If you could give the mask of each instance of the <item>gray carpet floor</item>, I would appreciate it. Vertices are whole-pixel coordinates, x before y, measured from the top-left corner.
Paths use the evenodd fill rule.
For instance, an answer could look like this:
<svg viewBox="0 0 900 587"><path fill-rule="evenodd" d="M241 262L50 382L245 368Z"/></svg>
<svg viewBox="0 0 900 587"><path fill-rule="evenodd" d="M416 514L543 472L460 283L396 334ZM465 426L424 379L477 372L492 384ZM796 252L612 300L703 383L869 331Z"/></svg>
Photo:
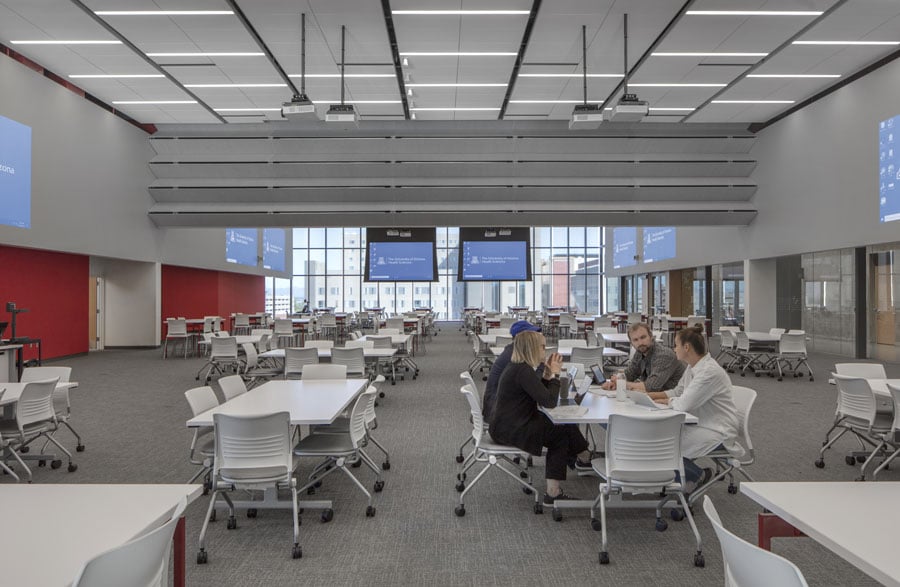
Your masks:
<svg viewBox="0 0 900 587"><path fill-rule="evenodd" d="M261 511L254 520L239 512L238 529L227 531L222 514L210 527L208 538L209 564L195 565L196 544L208 498L199 499L187 509L187 580L189 585L547 585L722 585L722 557L712 528L698 507L696 517L705 546L706 568L693 567L694 540L687 523L670 522L667 532L655 532L653 511L611 510L608 518L611 565L598 565L599 533L592 531L587 511L566 511L562 522L532 512L532 502L509 477L491 472L467 495L465 517L454 516L457 447L471 429L458 375L471 360L471 346L454 323L447 323L416 358L422 371L418 379L383 385L386 395L377 408L379 427L375 433L391 454L391 469L384 472L385 490L376 495L377 516L365 517L365 496L342 475L331 475L316 496L335 500L334 521L321 523L317 512L309 510L301 517L302 560L291 560L291 515L278 511ZM35 483L175 483L187 481L196 469L186 461L191 434L183 424L191 415L182 392L198 384L193 378L203 359L162 358L156 350L110 350L48 363L70 365L80 386L72 395L74 421L88 449L76 454L77 472L35 468ZM836 389L826 382L834 364L846 358L815 354L811 359L817 380L734 377L734 381L759 391L750 426L758 460L749 470L757 481L798 480L854 480L859 470L844 463L844 453L855 446L843 438L827 456L824 470L812 466L834 412ZM811 585L869 585L875 582L809 538L775 539L773 550L797 563ZM755 543L757 505L742 495L729 495L723 482L709 493L727 527ZM597 480L571 475L565 486L568 493L588 497L596 494ZM880 481L900 481L900 464L878 477ZM370 488L375 476L365 468L352 470ZM535 477L542 484L542 459L535 459ZM899 365L886 365L889 376L900 377ZM299 475L307 475L312 463L303 463ZM58 437L75 446L65 430Z"/></svg>

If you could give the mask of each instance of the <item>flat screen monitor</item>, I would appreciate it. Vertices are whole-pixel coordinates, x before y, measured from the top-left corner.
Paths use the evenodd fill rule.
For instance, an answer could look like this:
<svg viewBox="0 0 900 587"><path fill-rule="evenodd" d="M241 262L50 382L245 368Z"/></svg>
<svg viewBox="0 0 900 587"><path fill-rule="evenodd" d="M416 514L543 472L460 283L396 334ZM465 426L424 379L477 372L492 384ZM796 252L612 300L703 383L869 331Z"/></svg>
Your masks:
<svg viewBox="0 0 900 587"><path fill-rule="evenodd" d="M226 228L226 241L225 245L226 253L226 262L250 266L257 266L257 246L258 230L255 228Z"/></svg>
<svg viewBox="0 0 900 587"><path fill-rule="evenodd" d="M613 269L635 266L637 253L636 242L636 227L617 227L613 229Z"/></svg>
<svg viewBox="0 0 900 587"><path fill-rule="evenodd" d="M887 222L900 220L900 134L900 115L879 122L879 214L880 222Z"/></svg>
<svg viewBox="0 0 900 587"><path fill-rule="evenodd" d="M460 228L460 250L461 254L458 270L458 281L531 280L530 232L528 228L506 229Z"/></svg>
<svg viewBox="0 0 900 587"><path fill-rule="evenodd" d="M367 255L365 269L365 281L374 282L417 281L437 281L437 274L434 229L412 229L402 230L367 228Z"/></svg>
<svg viewBox="0 0 900 587"><path fill-rule="evenodd" d="M263 231L263 268L277 271L285 272L285 247L286 233L285 229L277 228L265 228Z"/></svg>
<svg viewBox="0 0 900 587"><path fill-rule="evenodd" d="M32 131L29 127L0 115L0 224L22 228L31 228L31 169L32 147Z"/></svg>
<svg viewBox="0 0 900 587"><path fill-rule="evenodd" d="M675 227L645 227L643 230L643 255L645 263L655 262L673 258L676 256L676 231Z"/></svg>

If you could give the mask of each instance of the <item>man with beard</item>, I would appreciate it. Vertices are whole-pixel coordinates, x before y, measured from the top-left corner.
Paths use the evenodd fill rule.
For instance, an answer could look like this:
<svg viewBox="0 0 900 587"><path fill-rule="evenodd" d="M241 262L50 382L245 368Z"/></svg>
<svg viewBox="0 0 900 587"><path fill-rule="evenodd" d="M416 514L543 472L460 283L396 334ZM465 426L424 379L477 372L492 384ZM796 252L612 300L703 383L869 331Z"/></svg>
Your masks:
<svg viewBox="0 0 900 587"><path fill-rule="evenodd" d="M628 332L631 343L636 351L626 364L624 373L627 383L627 389L646 392L654 392L670 390L676 387L684 372L685 364L678 360L674 351L666 346L656 343L648 323L635 323L629 327ZM602 386L608 390L615 390L615 380L609 380Z"/></svg>

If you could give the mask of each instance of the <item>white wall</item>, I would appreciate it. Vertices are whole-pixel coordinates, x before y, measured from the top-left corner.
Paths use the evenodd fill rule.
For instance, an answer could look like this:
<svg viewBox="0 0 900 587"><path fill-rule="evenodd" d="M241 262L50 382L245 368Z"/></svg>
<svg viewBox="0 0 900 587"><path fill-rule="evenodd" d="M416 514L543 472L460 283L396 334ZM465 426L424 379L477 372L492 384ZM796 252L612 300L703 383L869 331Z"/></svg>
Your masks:
<svg viewBox="0 0 900 587"><path fill-rule="evenodd" d="M776 324L776 317L777 297L776 293L777 263L773 258L764 260L748 260L744 262L745 296L744 304L745 310L745 330L767 332Z"/></svg>
<svg viewBox="0 0 900 587"><path fill-rule="evenodd" d="M159 344L161 333L160 297L161 285L161 267L159 263L139 262L93 258L91 264L92 274L103 277L104 281L104 326L103 341L105 347L130 346L155 346Z"/></svg>

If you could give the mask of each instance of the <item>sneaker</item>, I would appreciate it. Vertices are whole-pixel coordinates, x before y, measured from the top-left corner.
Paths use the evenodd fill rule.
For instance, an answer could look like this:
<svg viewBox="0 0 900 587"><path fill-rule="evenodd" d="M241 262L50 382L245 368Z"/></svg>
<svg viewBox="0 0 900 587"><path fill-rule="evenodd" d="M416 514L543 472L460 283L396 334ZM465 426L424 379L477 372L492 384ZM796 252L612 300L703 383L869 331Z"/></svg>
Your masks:
<svg viewBox="0 0 900 587"><path fill-rule="evenodd" d="M590 461L585 462L580 460L581 459L576 459L574 465L574 469L577 471L586 472L593 471L592 465Z"/></svg>
<svg viewBox="0 0 900 587"><path fill-rule="evenodd" d="M562 501L565 500L576 500L577 498L569 495L564 492L562 492L556 496L551 496L545 493L543 499L543 503L546 505L552 505L558 500Z"/></svg>
<svg viewBox="0 0 900 587"><path fill-rule="evenodd" d="M707 484L711 480L714 475L712 468L703 468L703 474L701 478L698 482L698 487L701 487Z"/></svg>

